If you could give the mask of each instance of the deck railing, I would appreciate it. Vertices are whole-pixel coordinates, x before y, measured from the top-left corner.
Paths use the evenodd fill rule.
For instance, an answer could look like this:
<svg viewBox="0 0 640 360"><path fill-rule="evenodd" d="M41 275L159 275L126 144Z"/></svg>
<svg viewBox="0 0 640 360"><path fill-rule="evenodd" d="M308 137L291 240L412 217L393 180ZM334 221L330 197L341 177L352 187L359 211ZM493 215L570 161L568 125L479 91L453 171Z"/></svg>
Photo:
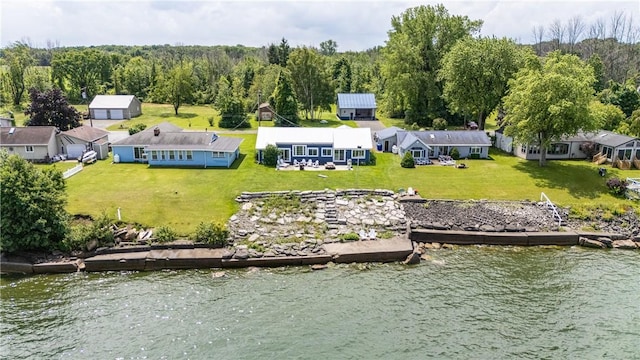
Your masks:
<svg viewBox="0 0 640 360"><path fill-rule="evenodd" d="M545 206L552 211L552 216L553 214L554 219L558 221L558 227L560 227L562 223L562 218L559 213L556 206L555 205L548 197L544 192L541 192L541 201L545 200Z"/></svg>

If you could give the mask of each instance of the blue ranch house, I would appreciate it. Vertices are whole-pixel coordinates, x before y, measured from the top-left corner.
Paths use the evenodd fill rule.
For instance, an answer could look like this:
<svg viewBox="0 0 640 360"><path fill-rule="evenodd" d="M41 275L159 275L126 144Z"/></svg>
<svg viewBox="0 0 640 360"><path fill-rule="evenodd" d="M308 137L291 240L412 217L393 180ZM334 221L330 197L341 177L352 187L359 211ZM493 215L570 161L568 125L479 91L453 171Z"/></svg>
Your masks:
<svg viewBox="0 0 640 360"><path fill-rule="evenodd" d="M224 167L229 168L239 156L239 146L242 141L240 138L222 137L210 132L187 132L169 123L163 123L156 126L137 133L117 142L112 144L114 162L131 163L147 163L151 166L196 167Z"/></svg>
<svg viewBox="0 0 640 360"><path fill-rule="evenodd" d="M345 125L335 128L310 128L262 127L258 129L256 144L257 160L263 162L263 153L268 145L275 145L280 151L282 161L289 163L296 161L317 161L321 165L331 162L337 165L345 165L350 161L354 164L369 162L372 146L371 132L369 128L352 128Z"/></svg>

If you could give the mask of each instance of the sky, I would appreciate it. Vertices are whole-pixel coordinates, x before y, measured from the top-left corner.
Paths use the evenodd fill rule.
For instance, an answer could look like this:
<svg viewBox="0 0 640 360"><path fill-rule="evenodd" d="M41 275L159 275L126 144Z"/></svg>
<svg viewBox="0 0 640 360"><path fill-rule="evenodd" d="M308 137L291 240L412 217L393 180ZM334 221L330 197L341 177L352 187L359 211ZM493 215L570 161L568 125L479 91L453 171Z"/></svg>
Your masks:
<svg viewBox="0 0 640 360"><path fill-rule="evenodd" d="M384 46L391 28L391 19L411 7L442 3L452 15L465 15L474 20L483 19L482 36L508 37L524 44L534 43L532 28L541 25L547 27L557 19L566 24L571 17L579 16L588 26L600 18L608 22L616 12L632 17L636 26L640 25L640 1L544 1L516 1L404 1L400 0L280 1L146 0L135 1L109 0L1 0L0 5L0 46L4 47L16 41L28 41L32 46L46 47L48 43L60 46L181 44L186 45L239 45L260 47L279 42L284 36L291 46L319 46L320 42L331 39L337 42L338 51L361 51L377 46Z"/></svg>

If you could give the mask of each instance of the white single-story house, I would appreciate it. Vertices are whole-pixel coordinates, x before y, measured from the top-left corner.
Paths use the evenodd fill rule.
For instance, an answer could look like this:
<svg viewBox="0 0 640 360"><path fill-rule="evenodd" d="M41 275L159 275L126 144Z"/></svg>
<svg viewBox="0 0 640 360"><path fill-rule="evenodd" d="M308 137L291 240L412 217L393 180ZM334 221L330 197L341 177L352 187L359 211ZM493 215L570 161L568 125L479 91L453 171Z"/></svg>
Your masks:
<svg viewBox="0 0 640 360"><path fill-rule="evenodd" d="M337 117L342 120L376 120L376 111L377 107L374 94L370 93L339 93L337 96Z"/></svg>
<svg viewBox="0 0 640 360"><path fill-rule="evenodd" d="M133 95L96 95L95 97L89 106L90 118L98 120L105 120L110 119L114 120L129 119L138 116L142 114L141 107L141 102Z"/></svg>
<svg viewBox="0 0 640 360"><path fill-rule="evenodd" d="M180 128L165 122L144 130L112 144L112 150L114 162L129 163L147 163L151 166L194 167L208 168L213 167L224 167L229 168L239 156L239 146L243 139L232 137L223 137L211 132L192 132L184 131Z"/></svg>
<svg viewBox="0 0 640 360"><path fill-rule="evenodd" d="M30 126L28 127L0 127L0 148L7 151L10 154L16 154L29 161L36 162L49 162L53 156L57 154L57 149L56 138L57 128L52 126Z"/></svg>
<svg viewBox="0 0 640 360"><path fill-rule="evenodd" d="M487 158L489 149L491 146L491 140L485 132L476 130L441 130L409 131L394 127L390 127L377 132L374 136L381 148L385 152L391 152L395 149L398 154L402 156L409 150L416 160L423 160L437 158L441 155L450 155L452 149L456 148L461 158Z"/></svg>
<svg viewBox="0 0 640 360"><path fill-rule="evenodd" d="M108 136L108 132L97 128L83 125L60 133L57 136L59 153L66 154L67 158L72 159L80 157L85 151L92 150L96 151L98 159L104 159L108 157L108 149L109 145Z"/></svg>
<svg viewBox="0 0 640 360"><path fill-rule="evenodd" d="M259 127L256 141L257 161L263 162L263 152L268 145L274 145L280 150L282 161L289 163L296 161L317 161L322 165L331 162L337 165L346 165L350 160L352 164L363 163L368 163L373 145L372 144L370 128L352 128L345 125L335 128L313 128L291 127Z"/></svg>
<svg viewBox="0 0 640 360"><path fill-rule="evenodd" d="M606 156L607 162L614 162L617 160L640 160L640 139L604 130L587 133L581 131L573 136L566 136L553 143L547 152L547 159L586 159L587 155L581 151L580 146L585 143L589 142L593 142L597 144L597 150ZM495 147L524 159L531 160L539 160L540 156L540 148L536 145L514 144L513 138L504 135L504 128L496 130L496 140Z"/></svg>

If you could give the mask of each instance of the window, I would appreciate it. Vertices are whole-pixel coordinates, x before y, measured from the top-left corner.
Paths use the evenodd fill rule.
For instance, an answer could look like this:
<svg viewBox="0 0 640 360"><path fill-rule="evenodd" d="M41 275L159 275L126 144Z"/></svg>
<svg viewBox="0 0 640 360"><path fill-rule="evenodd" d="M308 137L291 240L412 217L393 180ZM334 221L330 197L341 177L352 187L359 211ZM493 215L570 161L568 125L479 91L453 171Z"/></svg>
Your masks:
<svg viewBox="0 0 640 360"><path fill-rule="evenodd" d="M171 150L169 152L169 160L175 160L175 151Z"/></svg>
<svg viewBox="0 0 640 360"><path fill-rule="evenodd" d="M336 149L334 152L334 161L341 161L339 162L345 161L346 155L345 157L346 151L342 149Z"/></svg>
<svg viewBox="0 0 640 360"><path fill-rule="evenodd" d="M306 146L304 145L293 145L293 156L305 156L306 154Z"/></svg>
<svg viewBox="0 0 640 360"><path fill-rule="evenodd" d="M186 159L188 160L192 160L193 158L192 151L186 151Z"/></svg>
<svg viewBox="0 0 640 360"><path fill-rule="evenodd" d="M318 155L318 148L307 148L307 155L313 157L317 157Z"/></svg>
<svg viewBox="0 0 640 360"><path fill-rule="evenodd" d="M471 147L470 150L470 154L481 154L482 150L482 148L480 147Z"/></svg>
<svg viewBox="0 0 640 360"><path fill-rule="evenodd" d="M224 152L218 152L215 151L211 152L211 154L213 158L223 158L225 156Z"/></svg>
<svg viewBox="0 0 640 360"><path fill-rule="evenodd" d="M631 158L632 153L632 149L622 149L618 150L618 159L621 160L630 160Z"/></svg>
<svg viewBox="0 0 640 360"><path fill-rule="evenodd" d="M25 146L25 151L29 153L33 153L34 151L34 150L33 146Z"/></svg>
<svg viewBox="0 0 640 360"><path fill-rule="evenodd" d="M287 148L279 148L279 151L282 158L285 162L287 162L291 161L291 149Z"/></svg>
<svg viewBox="0 0 640 360"><path fill-rule="evenodd" d="M151 152L151 156L152 160L158 160L158 155L157 151L153 150Z"/></svg>
<svg viewBox="0 0 640 360"><path fill-rule="evenodd" d="M413 149L412 148L411 153L414 158L422 158L423 156L423 150L417 149Z"/></svg>
<svg viewBox="0 0 640 360"><path fill-rule="evenodd" d="M548 150L548 154L553 155L563 155L568 154L569 150L569 144L557 143L551 145Z"/></svg>
<svg viewBox="0 0 640 360"><path fill-rule="evenodd" d="M165 151L159 151L160 155L160 159L163 160L165 160Z"/></svg>
<svg viewBox="0 0 640 360"><path fill-rule="evenodd" d="M531 145L530 147L529 145L528 152L530 154L540 154L540 149L538 145Z"/></svg>
<svg viewBox="0 0 640 360"><path fill-rule="evenodd" d="M183 160L184 158L184 151L177 151L178 159L179 160Z"/></svg>
<svg viewBox="0 0 640 360"><path fill-rule="evenodd" d="M333 155L332 149L330 148L322 148L322 156L325 157L332 157Z"/></svg>
<svg viewBox="0 0 640 360"><path fill-rule="evenodd" d="M144 147L134 147L134 159L138 160L145 159L146 159L146 156L145 152Z"/></svg>

